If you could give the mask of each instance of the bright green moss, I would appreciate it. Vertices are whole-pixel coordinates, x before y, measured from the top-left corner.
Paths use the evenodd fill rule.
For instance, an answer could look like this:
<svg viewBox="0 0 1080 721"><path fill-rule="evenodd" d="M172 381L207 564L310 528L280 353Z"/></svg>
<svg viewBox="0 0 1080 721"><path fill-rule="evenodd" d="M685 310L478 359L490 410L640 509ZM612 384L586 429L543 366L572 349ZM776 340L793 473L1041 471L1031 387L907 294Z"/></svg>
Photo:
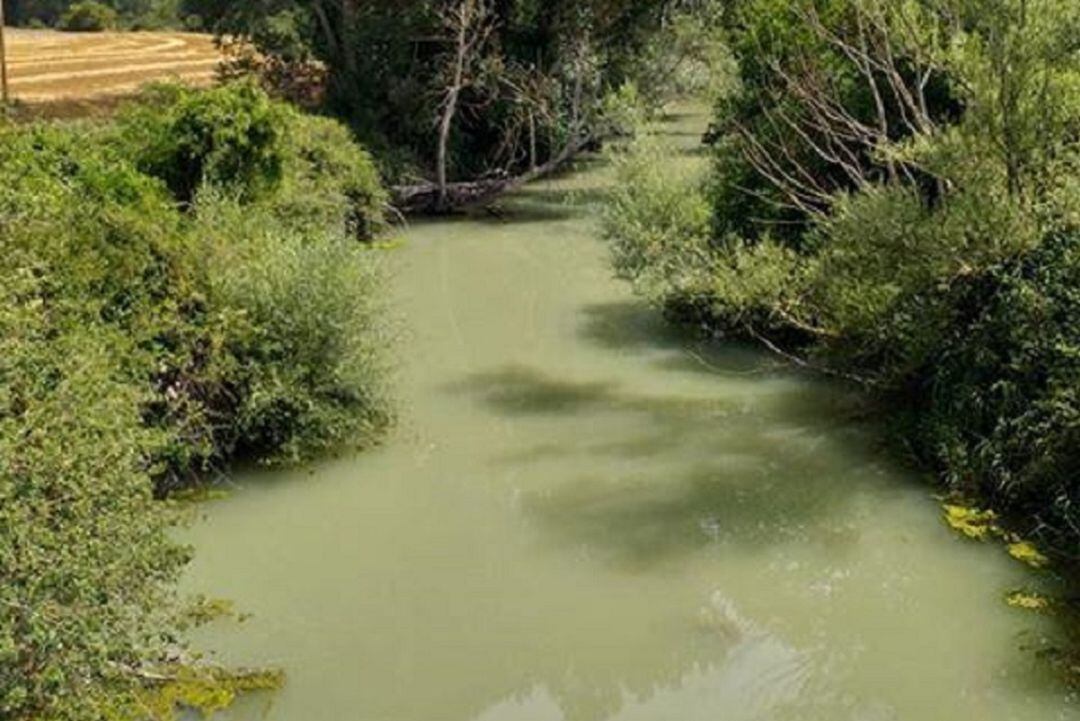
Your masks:
<svg viewBox="0 0 1080 721"><path fill-rule="evenodd" d="M147 688L137 694L139 711L147 716L149 721L176 721L183 710L194 711L204 718L226 709L242 694L278 690L284 683L284 675L281 671L267 670L235 671L216 668L186 667L165 668L160 674L166 680L149 683Z"/></svg>

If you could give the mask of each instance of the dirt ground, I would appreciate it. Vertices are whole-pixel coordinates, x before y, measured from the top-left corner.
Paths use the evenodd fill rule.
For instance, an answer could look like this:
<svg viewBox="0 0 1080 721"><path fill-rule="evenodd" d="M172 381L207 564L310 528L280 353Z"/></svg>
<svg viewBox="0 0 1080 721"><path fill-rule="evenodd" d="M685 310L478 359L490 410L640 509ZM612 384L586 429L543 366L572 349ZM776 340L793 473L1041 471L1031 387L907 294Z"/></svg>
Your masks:
<svg viewBox="0 0 1080 721"><path fill-rule="evenodd" d="M221 56L211 36L191 33L152 32L67 33L48 30L10 29L6 30L11 95L13 100L27 107L54 110L48 114L80 114L93 108L107 108L124 96L129 95L148 82L174 80L192 84L208 84L213 82L216 68Z"/></svg>

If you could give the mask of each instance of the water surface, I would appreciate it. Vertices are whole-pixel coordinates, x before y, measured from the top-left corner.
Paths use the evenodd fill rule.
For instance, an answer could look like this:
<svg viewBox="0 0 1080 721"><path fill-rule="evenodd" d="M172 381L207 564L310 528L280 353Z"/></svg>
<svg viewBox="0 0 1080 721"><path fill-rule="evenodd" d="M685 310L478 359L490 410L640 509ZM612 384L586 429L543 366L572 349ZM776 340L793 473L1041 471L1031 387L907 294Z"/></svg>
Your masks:
<svg viewBox="0 0 1080 721"><path fill-rule="evenodd" d="M1032 653L1055 631L1044 619L1005 607L1002 594L1035 581L998 548L965 543L945 530L929 490L882 451L873 430L855 420L853 400L844 388L792 373L749 349L705 345L672 330L611 277L589 210L608 177L595 161L571 176L535 185L505 205L506 215L417 224L394 256L393 296L407 330L397 388L403 421L385 448L302 471L239 474L233 497L210 505L190 536L198 549L188 588L233 599L255 617L242 624L217 623L197 639L227 663L283 666L290 680L282 693L243 702L229 718L294 721L1043 721L1080 719L1080 709ZM671 142L691 148L699 118L683 118Z"/></svg>

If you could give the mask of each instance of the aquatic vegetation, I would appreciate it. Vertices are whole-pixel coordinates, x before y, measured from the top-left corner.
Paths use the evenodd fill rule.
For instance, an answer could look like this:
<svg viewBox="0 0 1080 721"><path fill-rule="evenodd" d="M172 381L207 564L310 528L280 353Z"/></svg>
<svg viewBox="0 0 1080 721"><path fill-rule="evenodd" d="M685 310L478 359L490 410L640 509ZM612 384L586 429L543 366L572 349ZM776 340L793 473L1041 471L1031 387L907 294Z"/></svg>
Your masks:
<svg viewBox="0 0 1080 721"><path fill-rule="evenodd" d="M1042 568L1050 564L1050 559L1037 549L1034 543L1021 539L998 524L998 516L994 511L981 509L972 506L954 503L943 504L945 522L953 530L968 538L980 541L996 538L1003 539L1010 556L1034 568Z"/></svg>
<svg viewBox="0 0 1080 721"><path fill-rule="evenodd" d="M979 509L969 506L953 504L947 504L943 506L945 513L945 520L949 527L969 538L981 541L1000 534L1002 530L996 525L997 515L992 511Z"/></svg>
<svg viewBox="0 0 1080 721"><path fill-rule="evenodd" d="M182 489L173 492L170 496L170 500L182 504L190 504L194 505L199 504L208 503L213 501L224 500L230 497L230 491L218 486L206 485L200 485Z"/></svg>
<svg viewBox="0 0 1080 721"><path fill-rule="evenodd" d="M158 670L146 676L151 679L146 688L137 693L137 709L151 721L177 721L182 711L194 711L205 719L231 706L240 694L278 690L283 686L285 679L284 672L277 670L230 670L214 667L184 666L174 666Z"/></svg>
<svg viewBox="0 0 1080 721"><path fill-rule="evenodd" d="M1034 568L1043 568L1049 564L1049 558L1041 553L1034 544L1028 541L1015 541L1008 544L1008 552L1010 556Z"/></svg>
<svg viewBox="0 0 1080 721"><path fill-rule="evenodd" d="M1025 610L1043 612L1051 610L1053 605L1052 601L1047 597L1035 592L1017 590L1006 595L1005 600L1006 604L1011 607Z"/></svg>
<svg viewBox="0 0 1080 721"><path fill-rule="evenodd" d="M184 623L194 626L199 626L217 620L230 619L242 622L250 616L237 610L235 602L229 599L211 598L203 596L198 596L190 602L182 614Z"/></svg>

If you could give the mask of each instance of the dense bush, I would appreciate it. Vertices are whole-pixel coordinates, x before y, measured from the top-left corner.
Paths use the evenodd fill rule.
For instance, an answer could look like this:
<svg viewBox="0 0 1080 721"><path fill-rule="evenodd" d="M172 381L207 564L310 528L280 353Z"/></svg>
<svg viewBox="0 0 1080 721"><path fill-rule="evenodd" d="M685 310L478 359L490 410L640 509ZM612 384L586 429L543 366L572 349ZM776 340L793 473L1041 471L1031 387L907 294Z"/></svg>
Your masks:
<svg viewBox="0 0 1080 721"><path fill-rule="evenodd" d="M353 141L347 128L329 119L300 114L285 104L273 101L256 85L243 81L199 92L172 84L148 89L146 98L126 109L117 120L113 141L147 174L162 179L180 203L191 203L199 189L208 185L243 202L258 205L283 223L301 230L348 228L353 235L367 240L381 228L388 198L370 155Z"/></svg>
<svg viewBox="0 0 1080 721"><path fill-rule="evenodd" d="M244 114L212 116L228 146L278 156L276 186L245 174L230 175L227 152L212 146L189 205L179 205L164 181L143 172L139 154L122 145L146 111L134 111L117 127L0 127L0 370L0 715L13 721L123 718L144 673L179 651L173 584L188 554L166 535L173 514L159 496L243 454L259 461L295 461L336 447L372 442L390 418L382 393L380 356L386 341L381 319L374 252L354 240L355 216L377 225L361 202L382 198L370 175L300 154L320 144L311 140L267 148L259 124L249 125ZM241 87L207 93L175 92L175 107L153 99L166 118L189 117L182 109L250 105L305 128L311 122L336 144L331 158L367 159L343 134L270 105ZM200 133L192 124L162 123L151 127L162 134L180 132L181 140L151 136L148 124L139 127L148 149L175 148ZM319 222L284 222L297 206ZM324 188L341 190L339 199L304 198Z"/></svg>
<svg viewBox="0 0 1080 721"><path fill-rule="evenodd" d="M1080 241L1080 189L1075 181L1080 137L1080 6L1055 0L944 3L934 7L872 0L785 3L774 0L740 0L729 9L729 40L739 59L741 78L716 104L716 120L708 135L714 158L712 178L665 188L653 181L655 158L635 152L622 161L622 179L633 186L616 192L607 222L618 269L657 302L701 320L714 332L746 336L802 363L856 379L895 409L902 443L940 473L951 489L1011 514L1017 529L1037 535L1065 559L1080 555L1077 423L1077 349L1080 338L1077 245ZM713 208L711 228L701 229L700 204Z"/></svg>
<svg viewBox="0 0 1080 721"><path fill-rule="evenodd" d="M665 160L669 149L647 134L641 135L611 155L618 181L611 190L603 212L604 230L611 243L615 268L620 277L634 282L647 292L661 293L692 292L701 283L711 255L709 236L710 206L696 187L699 174L695 168L685 168L682 173Z"/></svg>
<svg viewBox="0 0 1080 721"><path fill-rule="evenodd" d="M301 230L322 226L331 229L346 228L350 234L362 240L370 239L384 228L383 224L389 201L380 179L378 170L370 154L352 140L348 129L332 119L293 113L286 125L287 131L283 140L284 172L278 192L268 201L269 210L281 222Z"/></svg>
<svg viewBox="0 0 1080 721"><path fill-rule="evenodd" d="M382 296L373 252L358 245L343 225L334 230L317 224L313 231L281 224L276 216L268 213L252 216L250 208L210 192L200 197L194 232L208 241L207 254L217 261L207 269L208 302L233 318L222 348L231 362L229 385L237 395L229 411L230 445L245 455L281 461L297 461L348 444L373 438L389 419L380 383L383 351L388 342L380 301Z"/></svg>
<svg viewBox="0 0 1080 721"><path fill-rule="evenodd" d="M122 669L141 663L145 649L160 649L169 627L157 615L168 613L169 583L177 573L184 553L165 538L165 509L152 501L147 461L158 435L142 423L140 408L150 390L131 378L151 369L138 344L155 313L155 296L166 291L176 222L158 185L106 153L98 153L69 132L7 130L0 137L0 243L5 259L0 281L0 578L0 716L15 719L99 719L110 696L123 693Z"/></svg>
<svg viewBox="0 0 1080 721"><path fill-rule="evenodd" d="M201 185L207 183L229 188L247 200L272 192L280 184L283 172L285 139L290 112L284 105L273 102L254 85L245 82L198 92L174 84L152 88L146 101L130 106L119 120L120 142L134 157L141 171L163 180L179 201L190 202Z"/></svg>
<svg viewBox="0 0 1080 721"><path fill-rule="evenodd" d="M59 21L58 27L63 30L77 32L98 32L113 29L117 26L119 17L116 11L112 8L95 0L83 0L72 5L64 12Z"/></svg>
<svg viewBox="0 0 1080 721"><path fill-rule="evenodd" d="M1047 237L1037 248L963 277L919 302L935 308L937 336L920 365L902 380L921 386L914 396L918 401L905 415L914 447L924 458L943 470L951 487L972 497L991 499L996 507L1012 510L1049 548L1075 553L1078 540L1075 532L1080 464L1080 253L1080 228Z"/></svg>

